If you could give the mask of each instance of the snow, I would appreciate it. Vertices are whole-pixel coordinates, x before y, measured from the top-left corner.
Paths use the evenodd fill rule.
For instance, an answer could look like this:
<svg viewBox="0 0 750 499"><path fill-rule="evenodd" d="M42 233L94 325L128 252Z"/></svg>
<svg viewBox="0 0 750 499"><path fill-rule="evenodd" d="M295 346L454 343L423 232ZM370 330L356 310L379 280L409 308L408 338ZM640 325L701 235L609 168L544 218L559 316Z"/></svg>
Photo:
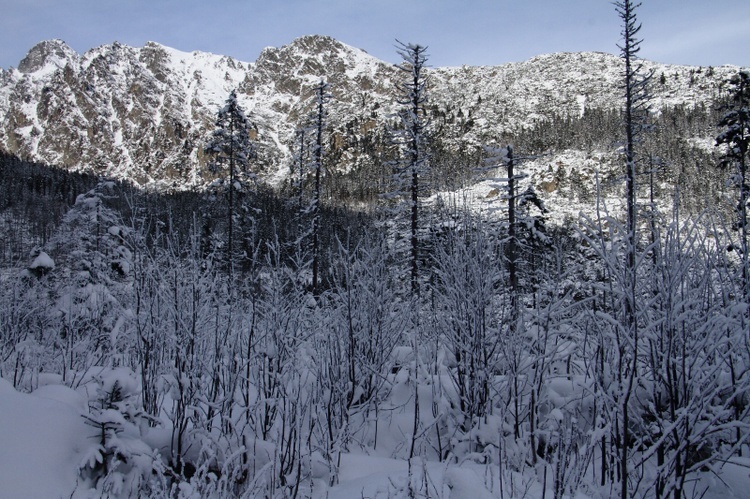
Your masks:
<svg viewBox="0 0 750 499"><path fill-rule="evenodd" d="M53 259L46 253L42 251L33 261L30 266L31 269L35 269L40 268L44 269L51 270L55 268L55 264Z"/></svg>
<svg viewBox="0 0 750 499"><path fill-rule="evenodd" d="M16 391L8 381L0 378L0 468L0 495L7 498L42 499L69 497L76 487L78 478L77 464L81 459L83 448L86 444L90 430L86 426L80 412L75 407L80 405L80 397L72 390L61 387L39 389L39 394L23 394Z"/></svg>
<svg viewBox="0 0 750 499"><path fill-rule="evenodd" d="M97 458L90 428L81 416L87 410L81 392L56 384L42 386L29 395L16 391L8 381L0 379L0 482L2 489L0 496L9 498L42 499L57 497L90 497L78 474L79 466ZM342 454L338 483L329 488L319 483L311 496L332 499L349 499L357 497L385 498L407 498L410 483L432 497L456 499L490 499L498 496L498 479L491 468L468 461L461 464L413 459L410 478L409 460L351 452ZM723 467L716 476L707 473L699 482L688 484L689 490L707 490L706 499L740 499L750 483L750 458L734 458ZM123 381L125 391L136 390L134 378L122 370L109 372L100 382L102 390L110 389L114 380ZM529 495L541 496L541 485L532 478L518 475L516 480ZM119 411L107 410L100 415L111 421L128 424ZM578 492L577 498L595 497ZM187 484L183 484L184 493L193 489ZM131 443L132 448L143 448ZM303 497L310 495L303 491Z"/></svg>
<svg viewBox="0 0 750 499"><path fill-rule="evenodd" d="M701 491L701 485L710 487L703 499L742 499L747 497L747 492L750 491L750 459L737 457L733 459L722 467L720 476L707 478L703 484L695 486L696 490Z"/></svg>
<svg viewBox="0 0 750 499"><path fill-rule="evenodd" d="M385 498L409 498L407 491L409 480L408 461L353 454L346 454L342 459L342 466L340 472L340 484L331 488L327 493L329 499L347 499L359 497ZM419 484L428 483L427 497L440 497L455 499L492 499L496 497L485 485L484 468L475 465L459 466L433 462L429 463L415 458L412 463L413 469L412 474L419 477Z"/></svg>

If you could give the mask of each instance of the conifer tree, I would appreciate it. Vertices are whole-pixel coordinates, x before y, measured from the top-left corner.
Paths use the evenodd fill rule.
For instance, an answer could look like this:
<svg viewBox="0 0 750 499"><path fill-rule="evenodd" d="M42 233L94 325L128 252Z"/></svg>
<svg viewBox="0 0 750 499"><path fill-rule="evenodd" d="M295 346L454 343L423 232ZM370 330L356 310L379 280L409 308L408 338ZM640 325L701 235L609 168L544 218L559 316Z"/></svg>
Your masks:
<svg viewBox="0 0 750 499"><path fill-rule="evenodd" d="M250 138L251 124L242 107L238 102L236 91L232 91L226 101L225 105L219 112L215 123L216 127L205 149L213 158L210 168L212 172L220 175L228 196L227 213L227 254L228 270L232 270L234 257L233 224L235 216L235 191L242 192L246 180L253 177L248 170L249 163L256 155L256 150Z"/></svg>
<svg viewBox="0 0 750 499"><path fill-rule="evenodd" d="M736 208L737 226L740 233L739 250L743 264L742 275L743 294L746 300L750 299L750 285L748 277L747 206L750 199L750 185L748 185L748 163L750 151L750 70L741 70L729 80L729 97L726 107L727 111L718 124L722 131L716 138L717 146L725 146L720 165L724 168L734 168L735 172L732 179L739 192L739 197Z"/></svg>
<svg viewBox="0 0 750 499"><path fill-rule="evenodd" d="M736 209L736 225L739 232L739 244L737 249L740 253L741 269L742 303L750 305L750 276L748 272L748 202L750 202L750 185L748 185L748 163L750 151L750 70L741 70L729 80L729 97L726 107L727 111L720 121L719 126L722 130L717 139L717 146L725 146L720 165L724 168L734 168L735 172L732 178L732 183L739 191ZM730 354L728 358L732 386L736 393L741 370L741 362ZM741 336L747 336L748 313L742 313L740 319ZM741 402L733 403L735 420L740 420L742 411ZM736 431L736 442L742 442L742 433L738 427Z"/></svg>
<svg viewBox="0 0 750 499"><path fill-rule="evenodd" d="M406 44L398 41L398 52L404 61L397 67L405 77L398 85L399 98L398 102L402 107L400 114L402 128L398 132L397 142L403 149L403 160L396 170L398 189L408 197L410 228L409 233L411 290L414 295L419 294L419 276L420 244L419 231L420 220L419 199L424 190L424 176L428 170L427 151L428 122L426 106L428 102L426 68L427 60L426 47L418 44Z"/></svg>
<svg viewBox="0 0 750 499"><path fill-rule="evenodd" d="M620 456L620 482L622 499L628 498L628 443L630 439L630 417L629 408L638 369L637 363L639 344L639 326L637 318L636 290L637 258L637 191L636 187L637 165L636 149L648 110L649 97L647 91L650 75L644 73L643 65L638 56L642 40L638 36L642 25L637 21L636 10L642 4L627 0L614 2L615 9L623 24L622 43L619 47L624 66L622 77L622 87L624 94L624 104L623 113L625 141L624 145L626 190L625 200L627 213L625 254L623 287L622 332L624 338L618 339L618 372L620 416L618 423L617 438Z"/></svg>
<svg viewBox="0 0 750 499"><path fill-rule="evenodd" d="M292 169L293 180L292 184L295 200L296 219L297 221L295 246L298 253L300 268L310 269L311 273L310 289L317 294L319 290L320 275L321 203L323 190L324 162L326 156L325 135L327 126L328 112L327 106L332 97L329 84L322 79L314 88L313 110L308 114L304 122L296 131Z"/></svg>
<svg viewBox="0 0 750 499"><path fill-rule="evenodd" d="M316 103L316 108L314 121L315 125L315 145L313 151L314 188L312 210L312 251L313 255L312 272L312 287L313 293L318 293L320 258L320 209L324 151L325 153L323 137L326 124L327 112L326 106L331 97L329 84L322 79L315 89Z"/></svg>

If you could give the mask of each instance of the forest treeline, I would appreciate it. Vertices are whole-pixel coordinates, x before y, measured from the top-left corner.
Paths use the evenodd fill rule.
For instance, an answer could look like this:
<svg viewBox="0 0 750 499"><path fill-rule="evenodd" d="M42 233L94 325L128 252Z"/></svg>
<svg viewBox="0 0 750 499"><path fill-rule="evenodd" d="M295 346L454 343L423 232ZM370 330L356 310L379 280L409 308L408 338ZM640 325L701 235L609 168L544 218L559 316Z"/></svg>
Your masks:
<svg viewBox="0 0 750 499"><path fill-rule="evenodd" d="M0 208L4 221L1 255L5 264L22 262L33 247L44 244L78 195L94 187L100 178L92 174L72 172L52 166L24 160L0 150ZM672 185L672 179L680 178L682 208L694 214L716 205L721 206L726 190L726 175L717 167L717 152L686 142L685 137L714 136L721 112L717 105L708 109L700 106L691 108L681 106L665 109L653 119L653 131L646 136L646 147L658 159L659 197L669 197L671 193L662 191L662 186ZM504 138L527 156L537 156L564 150L596 151L614 149L621 139L622 118L620 111L588 109L581 117L559 117L538 122L535 127ZM386 149L385 139L375 139L379 143L360 152L371 155L373 161L361 163L359 168L344 173L329 167L324 187L328 207L352 205L377 205L390 182L388 160L376 152ZM485 149L462 151L442 150L438 138L432 137L430 187L434 191L460 189L481 178L487 153ZM164 194L151 193L148 197L155 203L153 213L176 213L174 224L190 220L192 211L205 212L207 207L199 208L201 195L189 191ZM271 188L262 188L253 194L266 197L254 204L270 206L263 213L269 224L274 217L281 220L292 217L291 211L284 216L283 199L293 195L293 188L289 184L276 194ZM572 189L590 193L595 191L594 180L574 173L564 180L570 182ZM343 152L334 149L326 158L327 166L334 166ZM602 186L603 194L610 194L619 188L615 181ZM139 190L118 182L124 191L135 193ZM432 108L433 120L439 123L441 114ZM285 224L280 224L279 230L286 230Z"/></svg>

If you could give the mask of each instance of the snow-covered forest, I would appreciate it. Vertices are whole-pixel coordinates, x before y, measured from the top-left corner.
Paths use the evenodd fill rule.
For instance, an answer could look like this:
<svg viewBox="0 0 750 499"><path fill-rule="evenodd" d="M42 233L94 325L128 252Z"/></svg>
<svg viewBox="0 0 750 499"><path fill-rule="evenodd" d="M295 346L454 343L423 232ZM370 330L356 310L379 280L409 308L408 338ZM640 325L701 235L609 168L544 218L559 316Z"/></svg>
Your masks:
<svg viewBox="0 0 750 499"><path fill-rule="evenodd" d="M381 192L368 203L337 203L326 184L332 161L343 161L333 148L330 86L323 78L313 88L309 115L301 117L288 160L289 179L280 190L266 186L252 170L257 157L252 120L233 91L217 111L214 131L203 143L212 181L205 190L154 192L124 182L60 170L0 153L0 497L219 498L231 497L430 498L718 498L745 497L750 483L750 274L747 207L750 196L750 72L742 69L726 81L718 108L698 115L713 119L711 149L697 159L668 141L666 130L699 120L676 111L649 113L650 86L660 83L638 60L638 24L632 2L614 2L623 23L622 111L612 131L579 126L576 137L564 136L575 125L551 121L543 131L521 130L506 144L488 143L481 156L448 166L438 153L425 46L399 43L399 79L386 149L370 151L383 173L361 189ZM542 142L587 141L597 149L596 132L619 136L618 171L595 171L588 186L571 179L585 208L575 220L551 220L528 168ZM480 183L492 188L502 208L481 211L471 189ZM612 124L613 116L595 115L599 124ZM444 178L460 170L461 181Z"/></svg>

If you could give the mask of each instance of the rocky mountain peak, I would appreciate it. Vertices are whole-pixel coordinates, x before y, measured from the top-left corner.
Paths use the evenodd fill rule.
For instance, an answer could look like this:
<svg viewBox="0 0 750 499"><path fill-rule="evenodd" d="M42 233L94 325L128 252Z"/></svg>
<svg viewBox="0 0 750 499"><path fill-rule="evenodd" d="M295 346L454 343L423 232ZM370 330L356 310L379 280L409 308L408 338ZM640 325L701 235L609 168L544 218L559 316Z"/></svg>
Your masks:
<svg viewBox="0 0 750 499"><path fill-rule="evenodd" d="M18 69L21 73L27 74L39 71L43 68L50 67L56 70L63 68L67 65L78 60L78 54L63 41L58 39L54 39L40 42L31 49L19 64Z"/></svg>
<svg viewBox="0 0 750 499"><path fill-rule="evenodd" d="M344 44L330 37L321 35L308 35L297 38L288 44L279 47L266 47L261 53L257 62L260 64L266 61L273 61L296 56L301 57L320 56L325 57L338 52L346 46Z"/></svg>
<svg viewBox="0 0 750 499"><path fill-rule="evenodd" d="M369 91L377 88L379 92L388 93L390 86L389 82L395 72L393 66L368 54L363 50L352 47L330 37L318 35L308 35L296 39L292 42L279 48L270 47L263 50L256 63L256 72L251 78L252 84L246 86L249 93L253 92L252 88L268 84L272 85L279 92L295 95L303 94L323 78L332 85L334 95L354 91Z"/></svg>
<svg viewBox="0 0 750 499"><path fill-rule="evenodd" d="M345 44L329 36L323 35L305 35L294 40L291 44L287 45L288 48L296 48L304 50L310 53L314 53L318 54L328 52L337 51L345 47Z"/></svg>
<svg viewBox="0 0 750 499"><path fill-rule="evenodd" d="M170 56L166 48L166 47L154 42L147 42L147 44L141 49L139 59L154 75L158 80L164 82L167 77L167 66L170 60Z"/></svg>

